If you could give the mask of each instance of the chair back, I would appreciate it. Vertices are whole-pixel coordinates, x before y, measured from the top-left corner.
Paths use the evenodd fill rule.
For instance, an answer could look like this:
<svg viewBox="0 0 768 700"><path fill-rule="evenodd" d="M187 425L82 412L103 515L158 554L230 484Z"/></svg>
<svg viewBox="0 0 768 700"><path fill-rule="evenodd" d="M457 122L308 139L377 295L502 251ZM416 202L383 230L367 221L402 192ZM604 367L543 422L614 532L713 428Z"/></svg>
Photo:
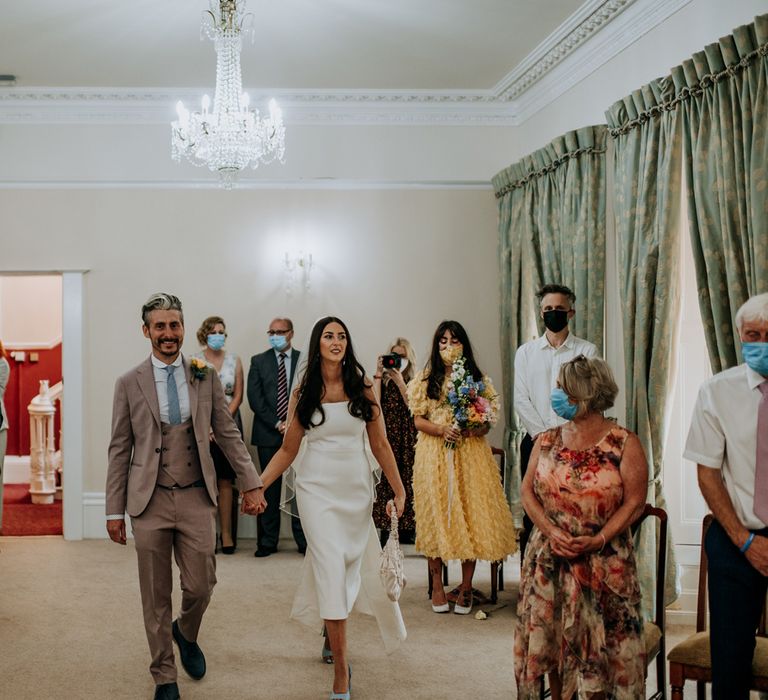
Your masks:
<svg viewBox="0 0 768 700"><path fill-rule="evenodd" d="M647 661L649 665L655 658L656 666L656 676L657 690L652 696L652 700L663 700L666 696L666 664L665 641L665 590L667 547L667 537L668 517L665 510L646 503L641 514L632 527L633 535L638 531L644 521L651 516L658 519L657 539L656 582L654 616L653 623L658 629L659 635L658 642L654 644L655 632L650 631L650 626L646 625L645 633L646 650L649 655Z"/></svg>
<svg viewBox="0 0 768 700"><path fill-rule="evenodd" d="M497 447L491 446L491 451L494 457L498 457L499 467L502 486L503 486L505 482L506 468L506 454L505 450Z"/></svg>
<svg viewBox="0 0 768 700"><path fill-rule="evenodd" d="M649 517L654 517L658 519L657 540L658 544L657 553L655 602L654 615L654 622L663 633L664 629L665 609L665 603L664 599L666 575L668 515L664 509L655 507L650 504L646 503L641 514L632 527L633 534L637 531L645 520Z"/></svg>

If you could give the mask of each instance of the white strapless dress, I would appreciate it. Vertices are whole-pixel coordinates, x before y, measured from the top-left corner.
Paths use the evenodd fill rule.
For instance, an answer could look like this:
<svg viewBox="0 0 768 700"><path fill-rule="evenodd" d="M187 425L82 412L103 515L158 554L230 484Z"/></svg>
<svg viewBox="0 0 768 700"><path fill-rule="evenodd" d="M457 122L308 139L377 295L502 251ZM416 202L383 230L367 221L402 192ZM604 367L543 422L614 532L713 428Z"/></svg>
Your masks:
<svg viewBox="0 0 768 700"><path fill-rule="evenodd" d="M324 403L325 420L322 425L307 431L300 452L294 465L296 498L307 543L307 549L291 617L319 630L324 619L346 619L352 609L375 616L387 651L393 651L407 635L399 606L388 599L379 577L379 560L381 549L372 518L372 511L379 468L369 448L365 422L349 414L347 402Z"/></svg>

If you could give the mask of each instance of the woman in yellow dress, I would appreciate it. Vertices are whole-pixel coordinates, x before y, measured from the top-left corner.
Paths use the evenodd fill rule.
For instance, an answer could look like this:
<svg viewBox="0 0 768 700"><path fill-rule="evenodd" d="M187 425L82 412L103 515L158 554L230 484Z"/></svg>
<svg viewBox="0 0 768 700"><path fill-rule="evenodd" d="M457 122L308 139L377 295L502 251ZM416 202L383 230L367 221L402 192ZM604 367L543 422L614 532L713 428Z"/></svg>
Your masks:
<svg viewBox="0 0 768 700"><path fill-rule="evenodd" d="M485 437L491 426L461 430L455 425L453 410L448 400L448 388L453 363L463 355L465 370L476 380L482 380L495 412L498 408L498 399L489 378L482 373L475 362L470 341L464 328L457 321L444 321L436 329L427 366L408 385L409 404L418 433L413 471L414 506L416 525L416 549L428 557L432 588L432 609L438 613L449 612L449 600L442 585L441 572L443 560L460 560L462 564L462 583L453 594L455 600L454 613L467 615L473 607L472 582L477 559L492 561L502 560L517 550L517 538L511 514L503 492L498 467Z"/></svg>

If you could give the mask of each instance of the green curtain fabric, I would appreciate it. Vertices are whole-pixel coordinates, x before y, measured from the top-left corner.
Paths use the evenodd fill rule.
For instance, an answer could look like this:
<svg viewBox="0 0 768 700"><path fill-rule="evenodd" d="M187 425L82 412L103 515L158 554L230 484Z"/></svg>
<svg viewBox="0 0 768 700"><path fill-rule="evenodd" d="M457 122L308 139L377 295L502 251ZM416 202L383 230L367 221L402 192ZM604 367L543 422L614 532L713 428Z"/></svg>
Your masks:
<svg viewBox="0 0 768 700"><path fill-rule="evenodd" d="M524 235L524 199L522 190L508 190L498 199L499 209L499 258L501 267L500 314L502 377L502 387L505 410L504 448L507 456L505 479L505 491L511 507L516 527L522 528L523 516L520 492L521 479L520 474L519 445L524 431L513 408L514 360L516 348L529 337L532 330L528 314L521 313L527 306L531 295L529 274L524 263L526 256L523 249ZM506 188L509 183L506 171L494 177L493 183L497 193Z"/></svg>
<svg viewBox="0 0 768 700"><path fill-rule="evenodd" d="M738 307L752 295L768 291L768 98L768 18L767 14L756 18L754 23L737 28L732 34L709 46L672 71L684 120L685 154L690 230L698 284L700 306L712 369L715 373L740 363L740 345L733 321Z"/></svg>
<svg viewBox="0 0 768 700"><path fill-rule="evenodd" d="M524 431L513 409L514 358L517 347L531 338L534 331L531 321L534 317L534 291L546 282L564 283L573 289L577 297L577 312L573 324L573 333L593 342L602 350L604 319L606 166L605 147L608 130L603 124L569 132L499 173L492 179L499 206L499 256L501 264L501 344L504 400L506 405L505 444L508 462L507 493L517 524L521 526L519 443Z"/></svg>
<svg viewBox="0 0 768 700"><path fill-rule="evenodd" d="M671 366L675 350L675 328L679 306L679 238L682 168L682 118L677 110L660 109L674 96L674 85L670 77L655 81L613 105L606 114L614 141L614 214L619 262L619 282L624 321L624 349L626 372L626 426L637 433L647 455L649 466L649 503L666 508L661 482L662 460ZM645 615L652 617L655 586L656 538L652 522L642 528L637 541L638 563ZM668 546L667 604L676 598L678 588L673 546Z"/></svg>

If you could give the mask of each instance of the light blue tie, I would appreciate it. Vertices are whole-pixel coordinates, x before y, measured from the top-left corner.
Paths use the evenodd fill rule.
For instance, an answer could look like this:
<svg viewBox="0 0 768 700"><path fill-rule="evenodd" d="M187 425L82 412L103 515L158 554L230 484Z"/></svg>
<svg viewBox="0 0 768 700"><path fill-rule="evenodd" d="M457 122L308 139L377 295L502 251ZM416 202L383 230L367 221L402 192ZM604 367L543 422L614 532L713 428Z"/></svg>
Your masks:
<svg viewBox="0 0 768 700"><path fill-rule="evenodd" d="M168 410L169 416L169 423L173 425L177 425L181 424L181 414L177 386L174 375L175 365L170 365L165 368L168 374L167 379Z"/></svg>

